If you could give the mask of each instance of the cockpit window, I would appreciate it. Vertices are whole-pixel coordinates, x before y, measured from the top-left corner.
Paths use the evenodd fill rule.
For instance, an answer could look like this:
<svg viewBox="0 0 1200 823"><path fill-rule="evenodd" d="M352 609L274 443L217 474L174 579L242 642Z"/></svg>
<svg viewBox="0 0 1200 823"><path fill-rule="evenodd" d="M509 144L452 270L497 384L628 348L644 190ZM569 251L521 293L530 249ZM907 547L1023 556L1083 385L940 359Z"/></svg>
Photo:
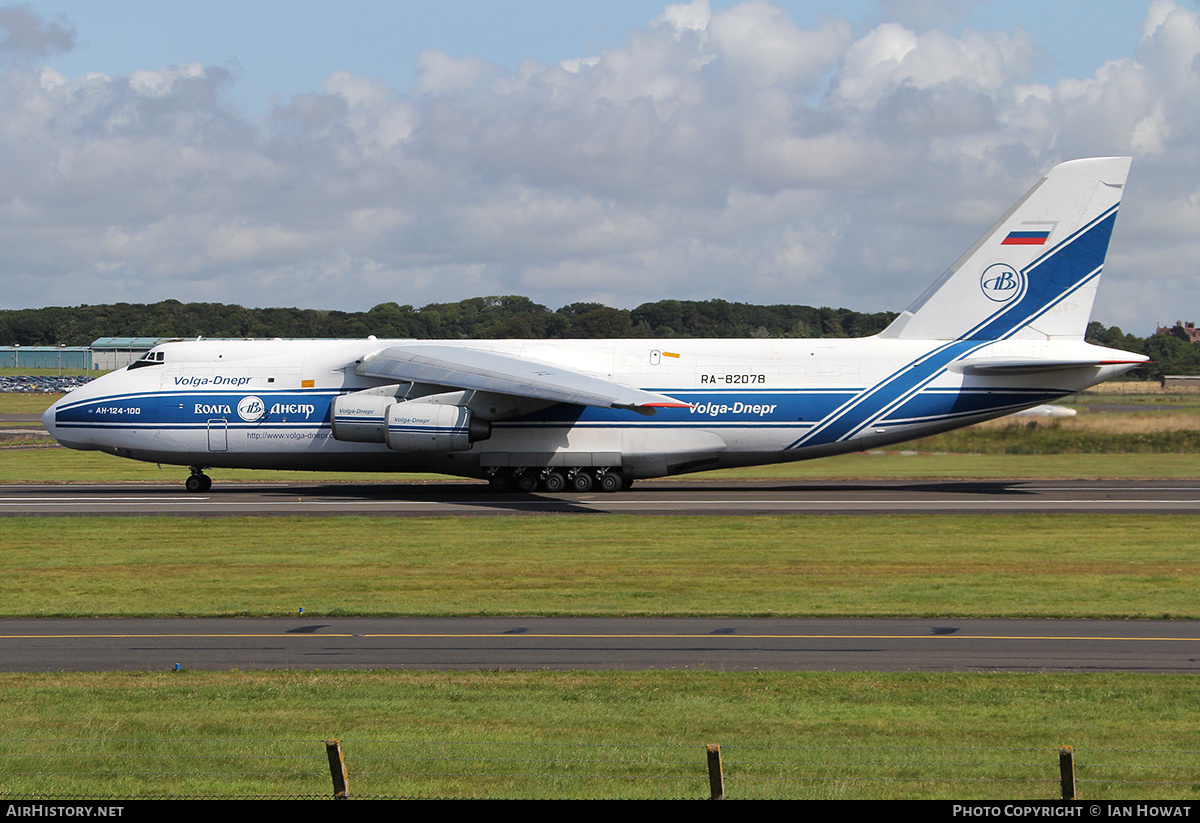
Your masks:
<svg viewBox="0 0 1200 823"><path fill-rule="evenodd" d="M147 352L140 358L129 365L127 368L131 370L148 366L161 365L164 361L164 351L152 351Z"/></svg>

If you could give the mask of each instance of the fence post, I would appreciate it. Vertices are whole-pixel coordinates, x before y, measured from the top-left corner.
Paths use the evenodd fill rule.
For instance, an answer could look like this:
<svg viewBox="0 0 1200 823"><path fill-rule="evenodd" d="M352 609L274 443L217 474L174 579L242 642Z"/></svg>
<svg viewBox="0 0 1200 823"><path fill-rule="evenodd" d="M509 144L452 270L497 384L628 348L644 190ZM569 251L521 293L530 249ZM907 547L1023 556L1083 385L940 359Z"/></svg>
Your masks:
<svg viewBox="0 0 1200 823"><path fill-rule="evenodd" d="M1059 760L1062 800L1077 800L1072 746L1062 746L1059 750Z"/></svg>
<svg viewBox="0 0 1200 823"><path fill-rule="evenodd" d="M707 747L707 759L711 800L724 800L724 781L720 745L710 743Z"/></svg>
<svg viewBox="0 0 1200 823"><path fill-rule="evenodd" d="M334 799L343 800L349 798L348 785L348 777L344 760L340 745L340 741L332 739L325 740L328 761L334 789Z"/></svg>

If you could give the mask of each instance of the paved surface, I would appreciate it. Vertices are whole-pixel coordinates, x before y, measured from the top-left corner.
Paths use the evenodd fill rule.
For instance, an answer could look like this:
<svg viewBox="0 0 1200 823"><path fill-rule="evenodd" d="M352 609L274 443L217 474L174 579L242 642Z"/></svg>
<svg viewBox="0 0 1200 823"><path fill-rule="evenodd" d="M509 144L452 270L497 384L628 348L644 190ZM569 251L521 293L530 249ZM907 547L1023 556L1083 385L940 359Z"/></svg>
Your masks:
<svg viewBox="0 0 1200 823"><path fill-rule="evenodd" d="M614 494L495 494L482 483L440 483L405 485L361 484L217 484L206 494L189 494L179 485L118 485L0 486L0 515L175 515L198 516L351 514L389 516L583 514L613 513L649 515L892 514L1098 513L1200 514L1200 481L919 481L749 482L668 480L636 483L630 490Z"/></svg>
<svg viewBox="0 0 1200 823"><path fill-rule="evenodd" d="M1199 673L1200 669L1200 623L1184 621L1118 621L918 619L864 620L808 619L492 618L326 619L298 617L294 619L190 619L0 620L0 671L109 670L238 669L613 669L949 671Z"/></svg>
<svg viewBox="0 0 1200 823"><path fill-rule="evenodd" d="M16 439L39 438L50 438L49 432L41 425L41 414L0 414L0 442Z"/></svg>

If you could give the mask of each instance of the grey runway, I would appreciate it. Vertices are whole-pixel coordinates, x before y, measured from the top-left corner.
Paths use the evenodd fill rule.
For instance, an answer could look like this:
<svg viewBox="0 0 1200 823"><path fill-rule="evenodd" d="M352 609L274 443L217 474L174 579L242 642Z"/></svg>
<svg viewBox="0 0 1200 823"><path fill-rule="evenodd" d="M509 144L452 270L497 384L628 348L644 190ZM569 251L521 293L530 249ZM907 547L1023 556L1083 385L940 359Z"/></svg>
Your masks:
<svg viewBox="0 0 1200 823"><path fill-rule="evenodd" d="M577 670L634 670L679 669L735 671L780 670L947 672L951 671L1200 673L1200 622L1179 621L879 619L579 618L297 618L261 619L0 619L0 671L141 671L253 669Z"/></svg>
<svg viewBox="0 0 1200 823"><path fill-rule="evenodd" d="M189 494L178 485L110 485L76 484L50 486L0 485L0 516L29 515L172 515L195 516L286 515L326 516L340 514L389 516L595 514L672 515L883 514L1114 513L1200 514L1200 481L1131 481L1127 480L1069 481L992 480L786 481L664 480L637 483L632 489L614 494L496 494L483 483L453 482L418 484L309 484L303 483L217 484L207 493Z"/></svg>

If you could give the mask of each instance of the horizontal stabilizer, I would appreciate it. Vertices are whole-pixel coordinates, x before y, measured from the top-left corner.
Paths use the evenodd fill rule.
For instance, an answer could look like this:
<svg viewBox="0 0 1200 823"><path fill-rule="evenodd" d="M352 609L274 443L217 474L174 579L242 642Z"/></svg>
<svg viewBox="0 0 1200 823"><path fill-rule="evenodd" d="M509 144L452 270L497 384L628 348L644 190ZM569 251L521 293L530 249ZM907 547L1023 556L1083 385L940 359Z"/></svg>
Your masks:
<svg viewBox="0 0 1200 823"><path fill-rule="evenodd" d="M1136 365L1145 362L1147 358L1132 360L1100 360L1092 359L1070 360L1052 360L1033 358L1024 359L1018 358L977 358L963 360L950 364L950 370L966 374L1032 374L1086 368L1119 365Z"/></svg>

